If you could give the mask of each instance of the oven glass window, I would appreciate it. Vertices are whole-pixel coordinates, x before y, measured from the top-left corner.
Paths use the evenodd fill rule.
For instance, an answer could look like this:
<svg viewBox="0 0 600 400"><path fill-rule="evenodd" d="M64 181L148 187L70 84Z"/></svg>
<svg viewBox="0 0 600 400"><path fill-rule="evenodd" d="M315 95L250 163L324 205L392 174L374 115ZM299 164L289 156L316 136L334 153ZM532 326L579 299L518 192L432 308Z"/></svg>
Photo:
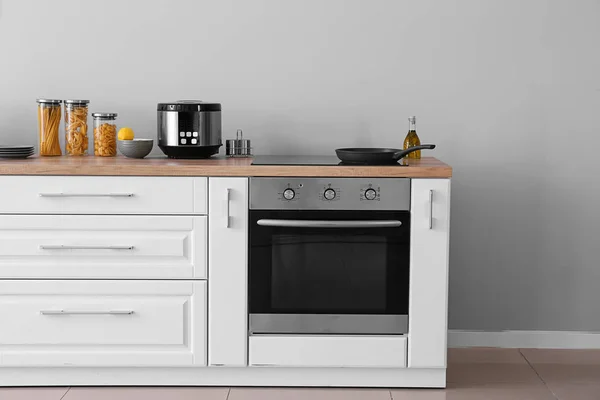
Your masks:
<svg viewBox="0 0 600 400"><path fill-rule="evenodd" d="M369 235L311 234L287 234L282 232L272 235L272 252L271 309L277 312L287 312L302 309L309 309L315 312L328 312L332 310L360 313L375 310L384 310L386 306L387 241L385 236Z"/></svg>
<svg viewBox="0 0 600 400"><path fill-rule="evenodd" d="M289 226L261 226L256 223L259 219L290 220L352 220L358 217L352 212L284 211L252 210L250 221L249 307L252 314L387 314L391 315L408 314L410 213L406 212L362 212L360 218L367 220L399 220L403 223L400 227L356 228L324 228Z"/></svg>

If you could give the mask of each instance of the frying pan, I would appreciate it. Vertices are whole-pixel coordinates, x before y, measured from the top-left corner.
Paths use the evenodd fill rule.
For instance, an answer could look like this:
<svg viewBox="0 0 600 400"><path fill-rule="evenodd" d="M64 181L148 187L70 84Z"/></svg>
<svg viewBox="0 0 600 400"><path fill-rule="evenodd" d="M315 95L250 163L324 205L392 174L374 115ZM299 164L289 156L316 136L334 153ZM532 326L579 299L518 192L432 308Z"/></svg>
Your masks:
<svg viewBox="0 0 600 400"><path fill-rule="evenodd" d="M341 161L345 163L379 165L386 165L397 163L401 158L414 151L426 149L433 149L437 146L431 144L415 146L405 150L389 148L348 148L336 149L336 154Z"/></svg>

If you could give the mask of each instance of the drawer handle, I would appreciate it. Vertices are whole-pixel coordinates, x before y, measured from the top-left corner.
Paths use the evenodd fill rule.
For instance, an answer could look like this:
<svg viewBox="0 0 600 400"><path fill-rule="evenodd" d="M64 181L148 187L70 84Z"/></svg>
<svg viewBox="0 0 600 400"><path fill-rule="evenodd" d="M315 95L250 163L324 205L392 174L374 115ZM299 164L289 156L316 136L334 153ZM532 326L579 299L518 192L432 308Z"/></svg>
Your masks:
<svg viewBox="0 0 600 400"><path fill-rule="evenodd" d="M65 249L66 250L133 250L135 246L129 245L110 245L106 246L100 245L40 245L39 248L43 250L61 250Z"/></svg>
<svg viewBox="0 0 600 400"><path fill-rule="evenodd" d="M434 192L435 191L431 190L429 192L429 228L430 230L433 229L433 206L434 198L433 200Z"/></svg>
<svg viewBox="0 0 600 400"><path fill-rule="evenodd" d="M135 193L65 193L60 192L56 193L39 193L39 197L133 197Z"/></svg>
<svg viewBox="0 0 600 400"><path fill-rule="evenodd" d="M57 310L40 310L40 315L129 315L134 314L134 310L108 310L104 311L98 310L64 310L61 309Z"/></svg>
<svg viewBox="0 0 600 400"><path fill-rule="evenodd" d="M230 228L230 205L231 189L227 187L226 191L225 202L225 228Z"/></svg>

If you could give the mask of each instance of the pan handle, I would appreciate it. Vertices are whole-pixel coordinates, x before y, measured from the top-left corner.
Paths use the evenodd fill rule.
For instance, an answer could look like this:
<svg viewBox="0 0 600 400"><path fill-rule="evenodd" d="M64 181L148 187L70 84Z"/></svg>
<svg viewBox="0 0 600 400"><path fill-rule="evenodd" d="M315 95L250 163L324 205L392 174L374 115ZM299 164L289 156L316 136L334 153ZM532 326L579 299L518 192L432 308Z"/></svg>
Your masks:
<svg viewBox="0 0 600 400"><path fill-rule="evenodd" d="M404 157L405 156L410 153L418 150L429 149L435 149L436 145L432 144L426 144L424 145L420 145L411 147L405 150L404 150L397 152L393 155L393 159L397 161Z"/></svg>

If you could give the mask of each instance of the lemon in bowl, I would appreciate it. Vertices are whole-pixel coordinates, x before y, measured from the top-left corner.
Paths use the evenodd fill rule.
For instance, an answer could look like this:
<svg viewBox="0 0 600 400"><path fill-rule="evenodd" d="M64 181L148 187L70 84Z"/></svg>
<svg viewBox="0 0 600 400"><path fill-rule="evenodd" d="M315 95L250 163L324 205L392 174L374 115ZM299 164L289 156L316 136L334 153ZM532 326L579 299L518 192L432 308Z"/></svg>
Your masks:
<svg viewBox="0 0 600 400"><path fill-rule="evenodd" d="M122 127L118 132L117 137L118 135L118 140L133 140L135 135L134 136L134 132L131 128L127 127Z"/></svg>

